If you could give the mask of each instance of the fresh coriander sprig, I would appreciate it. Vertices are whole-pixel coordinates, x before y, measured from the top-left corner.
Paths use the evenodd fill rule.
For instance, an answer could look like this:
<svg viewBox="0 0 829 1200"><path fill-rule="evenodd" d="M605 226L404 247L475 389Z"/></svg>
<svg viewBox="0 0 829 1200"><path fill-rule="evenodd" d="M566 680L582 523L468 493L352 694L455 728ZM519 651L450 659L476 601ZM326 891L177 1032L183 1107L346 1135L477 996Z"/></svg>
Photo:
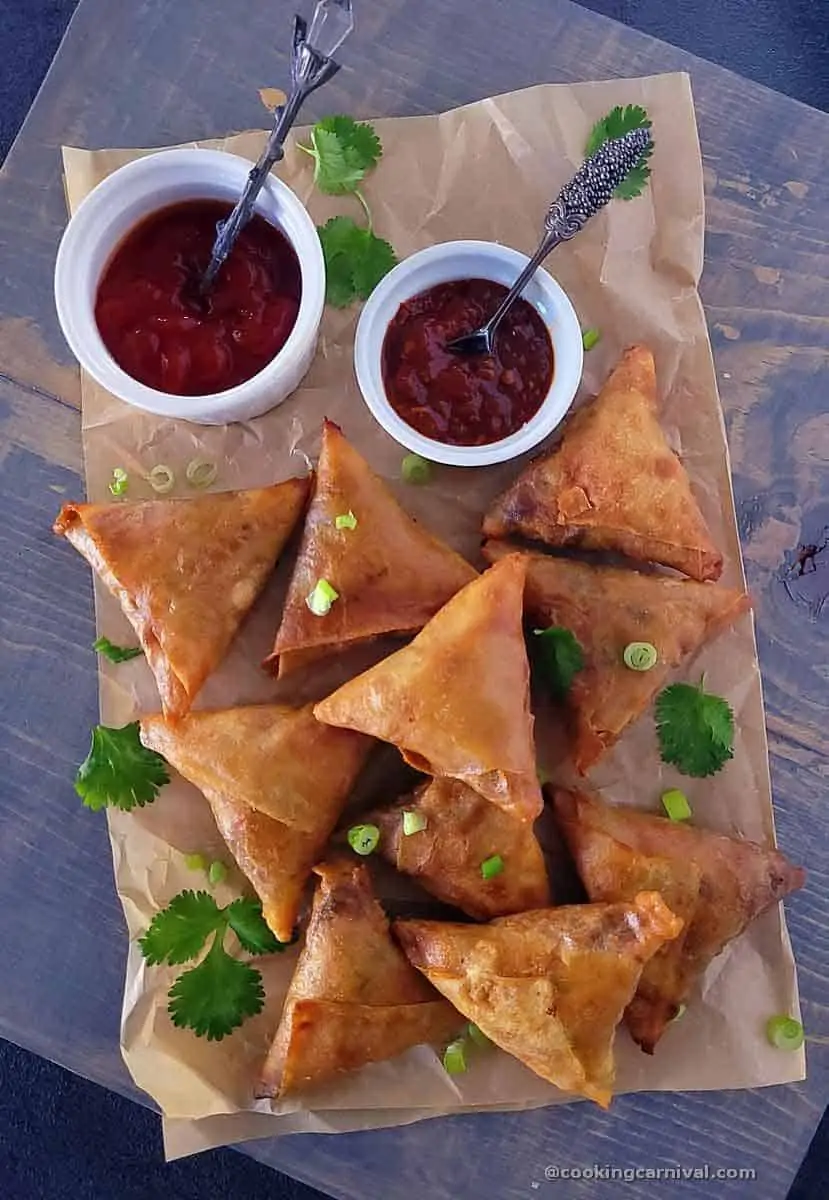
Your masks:
<svg viewBox="0 0 829 1200"><path fill-rule="evenodd" d="M100 725L93 728L90 751L78 769L75 780L75 789L85 806L97 811L109 805L127 811L154 801L161 787L170 781L166 762L159 754L144 747L140 742L138 721L119 728L112 728Z"/></svg>
<svg viewBox="0 0 829 1200"><path fill-rule="evenodd" d="M175 1025L212 1040L220 1040L262 1009L265 997L260 971L227 952L224 942L228 929L232 929L244 951L256 955L283 951L286 945L277 940L263 919L260 902L243 896L221 909L209 893L186 890L176 895L166 908L155 915L139 946L148 965L179 965L197 958L212 936L210 947L201 961L178 976L168 993L168 1011Z"/></svg>
<svg viewBox="0 0 829 1200"><path fill-rule="evenodd" d="M569 690L576 674L584 668L584 655L582 647L573 633L564 627L552 626L546 629L533 629L534 639L532 644L535 652L533 658L548 689L555 698L563 699Z"/></svg>
<svg viewBox="0 0 829 1200"><path fill-rule="evenodd" d="M124 647L114 644L106 635L96 639L93 643L93 649L114 664L120 664L142 655L144 652L142 647Z"/></svg>
<svg viewBox="0 0 829 1200"><path fill-rule="evenodd" d="M681 773L694 777L705 777L717 773L733 755L734 717L730 705L721 697L705 692L702 683L698 686L685 683L676 683L665 688L657 697L655 711L660 751L663 762L676 766Z"/></svg>
<svg viewBox="0 0 829 1200"><path fill-rule="evenodd" d="M314 158L314 183L320 191L326 194L359 194L358 186L369 170L375 166L382 155L382 145L372 126L344 115L335 115L321 119L310 131L311 146L298 144L298 148Z"/></svg>
<svg viewBox="0 0 829 1200"><path fill-rule="evenodd" d="M336 216L318 229L326 267L326 299L333 307L346 307L357 298L367 299L377 284L398 262L391 244L377 237L370 229L360 228L350 217Z"/></svg>
<svg viewBox="0 0 829 1200"><path fill-rule="evenodd" d="M636 128L652 128L652 122L646 110L639 105L628 105L615 107L592 128L585 147L585 155L589 157L597 151L606 141L623 136ZM616 198L629 200L641 195L652 172L647 162L653 151L652 139L637 164L613 193Z"/></svg>

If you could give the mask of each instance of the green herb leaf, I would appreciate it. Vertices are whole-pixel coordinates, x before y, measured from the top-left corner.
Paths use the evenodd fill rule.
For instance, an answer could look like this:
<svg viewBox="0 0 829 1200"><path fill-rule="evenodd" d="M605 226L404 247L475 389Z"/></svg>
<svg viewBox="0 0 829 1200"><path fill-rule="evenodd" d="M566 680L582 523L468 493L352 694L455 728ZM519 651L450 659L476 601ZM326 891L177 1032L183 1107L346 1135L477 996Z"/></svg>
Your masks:
<svg viewBox="0 0 829 1200"><path fill-rule="evenodd" d="M231 957L223 948L223 930L215 934L211 948L201 963L181 974L169 991L168 1011L176 1027L190 1028L198 1036L205 1036L210 1040L221 1040L244 1022L245 1018L258 1014L263 1008L265 996L260 973L245 962Z"/></svg>
<svg viewBox="0 0 829 1200"><path fill-rule="evenodd" d="M584 654L580 644L572 632L564 627L552 626L545 630L537 629L533 631L535 639L533 644L535 651L534 657L543 679L552 695L558 699L564 698L571 687L574 677L584 666Z"/></svg>
<svg viewBox="0 0 829 1200"><path fill-rule="evenodd" d="M620 137L634 129L652 127L652 123L645 109L637 105L615 106L604 118L595 124L588 138L585 148L586 157L594 154L606 141ZM652 141L642 155L638 164L630 171L625 179L614 192L614 197L627 200L635 198L643 191L651 172L647 162L653 151Z"/></svg>
<svg viewBox="0 0 829 1200"><path fill-rule="evenodd" d="M326 266L326 300L335 307L345 307L358 298L367 299L379 281L398 263L395 252L389 243L379 238L370 230L361 228L349 217L337 216L318 229Z"/></svg>
<svg viewBox="0 0 829 1200"><path fill-rule="evenodd" d="M315 158L314 183L322 193L341 194L353 192L369 170L374 167L382 154L382 146L372 126L367 123L359 123L349 116L337 115L322 119L311 130L311 147L302 147Z"/></svg>
<svg viewBox="0 0 829 1200"><path fill-rule="evenodd" d="M244 950L254 954L281 952L285 949L286 944L279 941L265 923L260 902L249 897L243 897L234 901L223 911L230 927L236 935Z"/></svg>
<svg viewBox="0 0 829 1200"><path fill-rule="evenodd" d="M657 697L655 709L657 729L662 760L677 767L684 774L696 777L705 777L718 772L733 755L734 719L730 706L723 698L704 692L702 687L678 682L666 688Z"/></svg>
<svg viewBox="0 0 829 1200"><path fill-rule="evenodd" d="M154 801L162 785L170 782L167 765L161 756L143 746L140 741L138 721L115 729L98 724L93 730L90 751L78 769L74 785L85 806L97 811L109 805L128 811Z"/></svg>
<svg viewBox="0 0 829 1200"><path fill-rule="evenodd" d="M93 642L93 649L111 662L116 664L125 662L140 656L144 653L142 647L122 647L115 644L103 635Z"/></svg>
<svg viewBox="0 0 829 1200"><path fill-rule="evenodd" d="M142 954L149 965L167 964L174 965L192 960L200 953L208 937L225 924L225 917L210 894L203 891L195 892L188 890L177 894L166 908L156 913L146 933L139 941Z"/></svg>

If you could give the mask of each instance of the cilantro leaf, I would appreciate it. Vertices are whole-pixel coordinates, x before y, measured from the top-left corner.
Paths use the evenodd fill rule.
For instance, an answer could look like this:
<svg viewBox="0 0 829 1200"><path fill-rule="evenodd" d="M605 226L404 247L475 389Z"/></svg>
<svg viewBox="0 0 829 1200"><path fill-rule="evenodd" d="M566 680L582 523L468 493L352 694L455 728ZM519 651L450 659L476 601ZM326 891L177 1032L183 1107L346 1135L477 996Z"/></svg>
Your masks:
<svg viewBox="0 0 829 1200"><path fill-rule="evenodd" d="M315 158L314 182L321 192L329 194L343 194L353 192L369 170L374 167L383 153L380 141L371 125L367 123L358 123L348 116L338 115L325 118L316 124L311 131L311 147L302 147Z"/></svg>
<svg viewBox="0 0 829 1200"><path fill-rule="evenodd" d="M142 954L149 965L169 964L174 965L189 961L198 955L209 935L225 924L225 917L210 894L204 891L196 892L187 890L176 895L166 908L155 915L146 933L139 941Z"/></svg>
<svg viewBox="0 0 829 1200"><path fill-rule="evenodd" d="M397 263L395 252L389 243L379 238L368 229L361 228L349 217L337 216L318 229L326 266L326 300L335 307L345 307L358 297L366 299L377 284Z"/></svg>
<svg viewBox="0 0 829 1200"><path fill-rule="evenodd" d="M718 772L733 755L734 717L729 704L721 697L704 692L703 688L684 683L667 686L657 697L655 709L657 729L662 760L677 767L681 773L695 777L705 777Z"/></svg>
<svg viewBox="0 0 829 1200"><path fill-rule="evenodd" d="M93 728L90 752L77 770L74 789L83 800L84 805L96 811L110 805L129 811L154 801L160 788L169 781L167 765L162 757L141 745L138 722L133 722L121 728L112 728L100 725Z"/></svg>
<svg viewBox="0 0 829 1200"><path fill-rule="evenodd" d="M96 639L93 643L93 649L111 662L116 664L126 662L145 653L141 647L122 647L111 642L109 638L103 636Z"/></svg>
<svg viewBox="0 0 829 1200"><path fill-rule="evenodd" d="M575 676L584 666L584 655L581 645L570 630L559 626L553 626L544 630L536 628L533 632L536 639L534 643L535 652L534 659L549 690L555 698L562 699L567 694Z"/></svg>
<svg viewBox="0 0 829 1200"><path fill-rule="evenodd" d="M212 946L201 963L181 974L169 991L168 1011L176 1027L191 1029L198 1036L205 1036L210 1040L221 1040L244 1022L247 1017L258 1014L263 1008L265 996L260 973L248 964L229 955L223 948L223 930L216 932Z"/></svg>
<svg viewBox="0 0 829 1200"><path fill-rule="evenodd" d="M230 927L236 935L243 949L253 954L280 952L284 950L286 944L279 941L265 923L260 902L248 897L242 897L232 902L223 912Z"/></svg>
<svg viewBox="0 0 829 1200"><path fill-rule="evenodd" d="M590 133L585 148L585 153L588 157L596 152L606 141L620 137L634 129L652 127L652 123L646 110L639 105L615 106L604 118L596 123ZM614 192L615 197L627 200L634 198L641 194L652 171L646 162L653 152L652 140L636 165Z"/></svg>

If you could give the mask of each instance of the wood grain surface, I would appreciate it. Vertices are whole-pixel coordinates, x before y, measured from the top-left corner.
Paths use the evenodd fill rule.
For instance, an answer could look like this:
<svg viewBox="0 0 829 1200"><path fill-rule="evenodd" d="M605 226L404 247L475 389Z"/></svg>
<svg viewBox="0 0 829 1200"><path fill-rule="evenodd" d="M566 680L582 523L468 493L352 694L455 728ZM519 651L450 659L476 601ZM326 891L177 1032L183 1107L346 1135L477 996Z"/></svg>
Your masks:
<svg viewBox="0 0 829 1200"><path fill-rule="evenodd" d="M560 0L409 0L358 0L359 26L343 57L348 63L307 115L343 110L362 117L430 112L533 83L690 70L706 167L707 247L703 286L728 424L741 535L757 611L780 845L809 869L809 885L787 905L810 1044L807 1083L747 1093L630 1096L617 1100L608 1115L586 1103L525 1114L460 1117L382 1133L281 1139L249 1147L255 1157L348 1200L403 1200L420 1193L444 1200L478 1197L712 1195L783 1200L829 1097L827 977L829 906L825 801L829 766L829 549L829 172L829 117ZM138 1100L118 1053L118 1026L126 942L103 821L81 809L70 783L97 709L90 579L81 558L49 532L59 502L82 492L77 373L58 330L50 292L55 249L65 218L59 163L59 145L141 146L208 136L263 124L258 87L284 84L286 32L293 4L253 0L232 9L220 0L83 0L60 53L0 177L0 492L4 517L0 529L0 911L0 1034ZM756 1182L549 1181L546 1165L652 1167L673 1164L756 1170Z"/></svg>

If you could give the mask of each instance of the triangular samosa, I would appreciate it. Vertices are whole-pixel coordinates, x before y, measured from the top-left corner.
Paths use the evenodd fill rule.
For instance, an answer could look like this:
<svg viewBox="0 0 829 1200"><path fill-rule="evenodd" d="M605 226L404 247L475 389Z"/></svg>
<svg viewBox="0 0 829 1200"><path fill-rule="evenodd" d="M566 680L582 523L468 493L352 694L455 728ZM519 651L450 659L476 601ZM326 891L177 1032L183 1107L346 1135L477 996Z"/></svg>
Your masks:
<svg viewBox="0 0 829 1200"><path fill-rule="evenodd" d="M247 876L262 902L264 918L279 940L289 941L294 928L305 882L319 858L371 748L371 740L359 734L324 726L315 720L310 705L295 710L281 705L262 705L192 713L172 726L160 715L144 716L140 722L142 743L157 752L207 797L218 827L241 871Z"/></svg>
<svg viewBox="0 0 829 1200"><path fill-rule="evenodd" d="M416 1044L446 1041L462 1027L462 1017L412 968L391 938L387 918L373 894L369 872L364 862L339 861L314 867L320 877L302 950L288 991L278 1030L265 1064L258 1092L259 1096L280 1096L321 1082L369 1063L395 1057Z"/></svg>
<svg viewBox="0 0 829 1200"><path fill-rule="evenodd" d="M385 634L411 633L422 628L447 600L477 575L463 558L417 524L398 503L386 483L375 474L334 423L325 421L313 497L306 516L302 539L269 665L278 662L280 677L325 654L338 653L356 643ZM323 618L312 613L306 601L320 580L326 580L339 595ZM337 529L337 517L347 522Z"/></svg>
<svg viewBox="0 0 829 1200"><path fill-rule="evenodd" d="M423 887L441 900L456 906L473 918L482 920L550 905L551 899L544 857L531 823L520 821L466 785L452 778L437 778L420 785L413 793L387 808L374 811L364 818L381 829L379 852L400 871L416 878ZM487 878L481 865L500 858L502 869ZM417 832L405 833L404 813L412 814L409 819Z"/></svg>
<svg viewBox="0 0 829 1200"><path fill-rule="evenodd" d="M529 697L529 674L522 625L525 559L515 554L501 561L455 595L410 644L350 681L314 707L320 721L365 732L397 746L409 764L429 775L455 777L521 820L533 821L544 807L537 778Z"/></svg>
<svg viewBox="0 0 829 1200"><path fill-rule="evenodd" d="M638 718L664 684L672 671L751 607L747 594L717 585L605 566L595 566L565 558L533 553L527 555L528 568L524 607L537 627L561 626L573 633L583 650L584 666L575 676L566 696L574 727L573 763L582 774L617 740L627 725ZM659 657L651 670L639 671L624 666L624 648L635 641L653 644ZM482 550L488 561L496 561L513 551L508 544L490 540Z"/></svg>
<svg viewBox="0 0 829 1200"><path fill-rule="evenodd" d="M484 522L484 533L492 538L519 535L555 546L577 545L588 549L618 551L638 561L662 563L701 581L719 579L723 563L695 499L686 470L668 444L657 418L657 392L653 355L643 346L627 350L596 399L579 410L567 425L561 442L551 454L530 464L492 507Z"/></svg>
<svg viewBox="0 0 829 1200"><path fill-rule="evenodd" d="M555 814L589 895L593 901L624 901L644 887L657 889L674 912L686 921L682 935L653 958L643 972L639 987L624 1017L634 1040L649 1054L714 957L758 916L805 882L805 874L776 850L622 806L609 805L586 793L558 790L555 794Z"/></svg>
<svg viewBox="0 0 829 1200"><path fill-rule="evenodd" d="M681 932L682 921L673 915L657 892L638 894L632 902L547 908L500 918L485 926L449 924L435 921L396 921L393 929L409 959L452 1004L500 1047L523 1062L538 1075L566 1092L581 1094L606 1107L611 1099L615 1068L613 1049L616 1028L635 991L643 966L664 943Z"/></svg>
<svg viewBox="0 0 829 1200"><path fill-rule="evenodd" d="M257 599L304 508L311 482L307 479L291 479L269 487L211 494L190 499L165 499L107 504L65 504L54 526L82 554L117 599L136 632L155 677L165 715L173 720L186 714L200 688L225 655L241 623Z"/></svg>

